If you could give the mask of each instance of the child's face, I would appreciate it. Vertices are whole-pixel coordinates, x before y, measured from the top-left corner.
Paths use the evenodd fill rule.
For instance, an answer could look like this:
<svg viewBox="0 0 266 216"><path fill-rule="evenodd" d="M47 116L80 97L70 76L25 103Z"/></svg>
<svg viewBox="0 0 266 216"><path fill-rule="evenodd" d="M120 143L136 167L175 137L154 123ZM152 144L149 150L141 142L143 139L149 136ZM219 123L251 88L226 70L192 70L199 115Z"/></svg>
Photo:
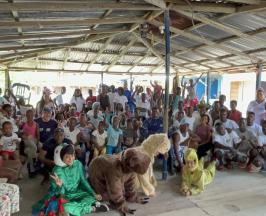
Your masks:
<svg viewBox="0 0 266 216"><path fill-rule="evenodd" d="M226 131L224 126L222 124L221 126L217 128L217 130L218 134L222 135L226 135L225 134Z"/></svg>
<svg viewBox="0 0 266 216"><path fill-rule="evenodd" d="M177 116L177 120L180 121L184 118L184 113L183 112L179 112Z"/></svg>
<svg viewBox="0 0 266 216"><path fill-rule="evenodd" d="M74 128L75 127L77 123L76 119L70 119L69 123L69 127L72 128Z"/></svg>
<svg viewBox="0 0 266 216"><path fill-rule="evenodd" d="M29 111L27 112L26 113L26 117L28 121L33 121L34 116L33 111Z"/></svg>
<svg viewBox="0 0 266 216"><path fill-rule="evenodd" d="M120 121L118 117L115 117L113 120L113 126L114 128L118 128L119 124Z"/></svg>
<svg viewBox="0 0 266 216"><path fill-rule="evenodd" d="M81 124L82 124L86 123L87 119L85 115L80 115L80 119L79 120Z"/></svg>
<svg viewBox="0 0 266 216"><path fill-rule="evenodd" d="M64 119L64 118L63 114L58 114L58 117L57 117L59 121L65 120Z"/></svg>
<svg viewBox="0 0 266 216"><path fill-rule="evenodd" d="M42 117L44 121L49 121L50 120L52 115L51 112L43 112Z"/></svg>
<svg viewBox="0 0 266 216"><path fill-rule="evenodd" d="M193 172L196 168L196 162L193 160L187 160L186 162L187 168L188 166L189 171Z"/></svg>
<svg viewBox="0 0 266 216"><path fill-rule="evenodd" d="M133 125L132 121L128 121L130 122L127 122L127 128L129 129L133 129Z"/></svg>
<svg viewBox="0 0 266 216"><path fill-rule="evenodd" d="M231 102L230 105L231 109L234 110L235 110L237 105L236 104L235 102Z"/></svg>
<svg viewBox="0 0 266 216"><path fill-rule="evenodd" d="M255 116L254 115L250 113L249 115L248 113L247 120L247 125L251 126L252 125L253 125L255 118Z"/></svg>
<svg viewBox="0 0 266 216"><path fill-rule="evenodd" d="M3 128L3 134L7 136L11 136L13 131L13 129L12 124L5 124Z"/></svg>
<svg viewBox="0 0 266 216"><path fill-rule="evenodd" d="M95 117L96 116L97 116L99 112L99 108L95 108L93 112Z"/></svg>
<svg viewBox="0 0 266 216"><path fill-rule="evenodd" d="M11 117L13 112L12 107L7 107L5 110L6 113L8 117Z"/></svg>
<svg viewBox="0 0 266 216"><path fill-rule="evenodd" d="M207 116L203 116L201 120L203 124L208 124L208 117Z"/></svg>
<svg viewBox="0 0 266 216"><path fill-rule="evenodd" d="M104 133L104 124L103 123L99 123L98 127L98 131L102 133L103 131Z"/></svg>
<svg viewBox="0 0 266 216"><path fill-rule="evenodd" d="M223 122L225 122L227 118L227 112L220 112L220 120Z"/></svg>
<svg viewBox="0 0 266 216"><path fill-rule="evenodd" d="M73 164L75 158L74 155L70 154L65 154L63 158L63 162L67 165L70 166Z"/></svg>

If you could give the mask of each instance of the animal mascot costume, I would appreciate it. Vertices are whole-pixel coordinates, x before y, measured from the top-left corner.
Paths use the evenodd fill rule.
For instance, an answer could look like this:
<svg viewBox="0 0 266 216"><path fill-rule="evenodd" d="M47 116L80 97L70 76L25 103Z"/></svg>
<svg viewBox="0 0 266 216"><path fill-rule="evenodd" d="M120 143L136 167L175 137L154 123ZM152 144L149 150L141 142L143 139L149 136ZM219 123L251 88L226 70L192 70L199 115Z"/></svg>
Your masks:
<svg viewBox="0 0 266 216"><path fill-rule="evenodd" d="M199 160L198 162L198 157L195 149L193 149L189 148L185 153L185 165L183 168L182 174L182 178L181 193L186 196L196 195L202 193L206 185L210 184L213 180L215 175L215 161L211 162L205 170L204 167L204 158L201 158L200 162Z"/></svg>
<svg viewBox="0 0 266 216"><path fill-rule="evenodd" d="M93 159L89 167L89 172L90 182L96 193L101 194L103 201L108 201L113 209L117 209L123 215L129 213L133 214L136 209L129 209L127 206L126 201L131 202L135 202L144 204L148 202L146 198L140 198L137 194L137 188L135 182L138 174L144 174L147 170L149 166L150 162L150 158L145 154L135 149L128 149L123 152L117 155L103 155Z"/></svg>
<svg viewBox="0 0 266 216"><path fill-rule="evenodd" d="M151 162L147 171L142 175L138 175L138 179L139 185L141 189L146 196L155 196L155 188L157 184L153 171L153 169L154 157L159 154L165 154L169 151L170 147L170 143L168 138L166 134L153 134L155 135L150 135L147 139L143 141L140 147L136 147L138 150L148 155L151 161Z"/></svg>

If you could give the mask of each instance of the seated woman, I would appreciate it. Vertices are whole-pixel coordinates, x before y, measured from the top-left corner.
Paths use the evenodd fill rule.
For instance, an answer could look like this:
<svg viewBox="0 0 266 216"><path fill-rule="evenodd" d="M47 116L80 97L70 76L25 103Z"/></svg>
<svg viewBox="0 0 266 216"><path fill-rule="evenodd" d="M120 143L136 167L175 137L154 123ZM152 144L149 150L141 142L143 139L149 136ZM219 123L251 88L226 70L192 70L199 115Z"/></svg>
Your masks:
<svg viewBox="0 0 266 216"><path fill-rule="evenodd" d="M209 117L207 114L203 114L201 117L201 123L196 128L195 133L200 139L199 145L197 150L198 158L201 159L201 157L205 156L206 154L209 150L213 150L214 146L212 143L212 129L209 125Z"/></svg>
<svg viewBox="0 0 266 216"><path fill-rule="evenodd" d="M19 188L17 185L13 184L4 183L0 183L0 215L3 216L8 216L14 213L19 212Z"/></svg>
<svg viewBox="0 0 266 216"><path fill-rule="evenodd" d="M206 185L211 183L213 181L215 174L215 161L211 162L205 170L204 167L204 162L203 157L199 162L197 154L195 149L193 149L189 148L185 153L185 164L183 168L182 177L181 191L182 195L187 196L196 195L202 193Z"/></svg>
<svg viewBox="0 0 266 216"><path fill-rule="evenodd" d="M50 189L48 194L41 200L33 206L33 212L36 213L41 212L40 216L41 215L56 215L57 213L62 214L69 214L73 216L79 216L93 212L101 211L106 212L110 210L107 205L97 202L97 200L101 200L103 198L99 195L95 194L95 193L85 178L84 171L81 163L77 160L75 160L74 149L72 145L63 144L59 146L55 150L55 156L54 160L56 165L53 170L53 173L50 175L52 179Z"/></svg>

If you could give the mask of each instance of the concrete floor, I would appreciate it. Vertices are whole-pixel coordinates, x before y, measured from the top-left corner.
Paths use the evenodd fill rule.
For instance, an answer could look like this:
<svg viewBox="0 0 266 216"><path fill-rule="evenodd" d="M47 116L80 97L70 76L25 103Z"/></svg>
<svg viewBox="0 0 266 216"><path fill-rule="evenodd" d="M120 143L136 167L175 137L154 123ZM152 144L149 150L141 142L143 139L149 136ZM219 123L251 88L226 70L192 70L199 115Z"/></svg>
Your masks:
<svg viewBox="0 0 266 216"><path fill-rule="evenodd" d="M208 215L215 216L222 216L226 215L239 216L266 216L266 188L265 179L266 177L264 173L252 174L239 170L233 170L235 171L218 172L213 183L209 185L201 195L187 198L180 196L179 191L179 178L176 176L171 177L165 182L159 182L156 197L151 199L150 203L145 205L141 205L135 204L129 206L133 208L137 208L135 215L140 216L158 215L163 216L204 216ZM43 196L48 186L40 186L40 177L30 180L26 178L20 181L20 185L22 190L21 195L21 211L16 216L31 216L31 205ZM100 215L118 216L119 214L112 210L111 212L97 215L102 216ZM91 214L92 216L97 214Z"/></svg>

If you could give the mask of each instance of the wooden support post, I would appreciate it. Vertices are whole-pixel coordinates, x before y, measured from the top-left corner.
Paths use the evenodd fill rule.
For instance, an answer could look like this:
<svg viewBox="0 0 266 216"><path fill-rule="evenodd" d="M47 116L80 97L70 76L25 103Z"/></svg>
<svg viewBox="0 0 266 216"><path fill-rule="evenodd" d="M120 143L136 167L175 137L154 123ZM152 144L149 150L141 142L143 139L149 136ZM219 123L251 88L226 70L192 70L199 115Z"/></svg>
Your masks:
<svg viewBox="0 0 266 216"><path fill-rule="evenodd" d="M5 70L5 89L9 89L10 87L10 81L9 70L7 67Z"/></svg>
<svg viewBox="0 0 266 216"><path fill-rule="evenodd" d="M208 104L209 104L210 96L211 85L210 78L210 72L207 72L207 76L206 80L207 82L206 89L207 103Z"/></svg>

